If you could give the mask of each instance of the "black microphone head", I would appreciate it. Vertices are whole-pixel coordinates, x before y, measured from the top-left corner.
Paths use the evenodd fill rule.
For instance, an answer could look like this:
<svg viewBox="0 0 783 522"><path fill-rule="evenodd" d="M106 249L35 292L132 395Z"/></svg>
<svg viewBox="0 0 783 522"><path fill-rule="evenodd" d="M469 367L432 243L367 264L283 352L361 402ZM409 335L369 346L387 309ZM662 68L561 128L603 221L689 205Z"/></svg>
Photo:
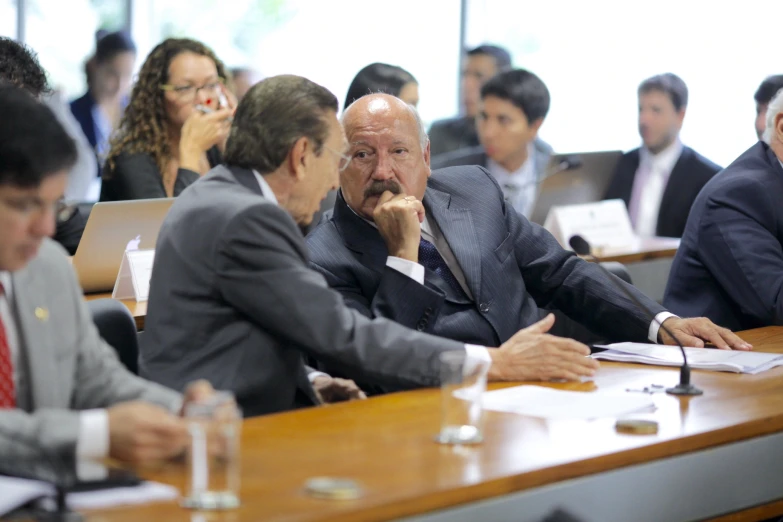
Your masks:
<svg viewBox="0 0 783 522"><path fill-rule="evenodd" d="M591 249L590 245L587 240L582 237L582 236L577 234L570 237L569 244L572 250L579 255L590 255Z"/></svg>

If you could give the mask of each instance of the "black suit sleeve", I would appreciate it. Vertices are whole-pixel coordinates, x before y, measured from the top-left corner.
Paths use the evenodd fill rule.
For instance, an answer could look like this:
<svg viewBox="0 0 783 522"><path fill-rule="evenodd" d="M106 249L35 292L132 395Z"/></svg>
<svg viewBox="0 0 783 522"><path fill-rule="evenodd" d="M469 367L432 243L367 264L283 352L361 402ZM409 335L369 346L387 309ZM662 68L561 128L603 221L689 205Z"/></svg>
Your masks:
<svg viewBox="0 0 783 522"><path fill-rule="evenodd" d="M551 234L542 227L532 223L506 205L505 213L509 236L506 242L514 252L527 289L541 308L561 310L571 318L608 339L641 342L649 342L648 333L652 318L635 306L608 278L612 277L621 284L625 286L656 315L666 310L630 285L613 276L607 275L595 265L579 258L572 252L564 250Z"/></svg>
<svg viewBox="0 0 783 522"><path fill-rule="evenodd" d="M55 234L53 239L64 247L70 255L74 255L77 249L86 225L86 218L77 207L73 215L66 221L57 223Z"/></svg>
<svg viewBox="0 0 783 522"><path fill-rule="evenodd" d="M297 348L349 376L395 388L438 385L439 352L465 349L461 343L419 333L384 319L371 320L345 306L340 295L328 287L323 277L306 266L304 242L291 218L281 208L268 204L257 204L236 215L225 227L216 256L217 277L222 296L238 312L250 317L264 330L281 340L281 345Z"/></svg>
<svg viewBox="0 0 783 522"><path fill-rule="evenodd" d="M766 224L776 223L780 206L777 194L770 194L767 187L755 180L739 177L713 193L707 202L701 219L697 241L700 259L728 296L735 301L742 312L757 319L759 324L774 325L783 325L783 245Z"/></svg>
<svg viewBox="0 0 783 522"><path fill-rule="evenodd" d="M373 318L383 317L394 321L410 328L431 333L444 302L445 296L441 293L422 284L386 265L381 276L380 283L371 300L367 298L361 288L317 265L312 264L313 268L322 274L330 287L342 295L346 304L366 317Z"/></svg>
<svg viewBox="0 0 783 522"><path fill-rule="evenodd" d="M106 174L102 184L101 201L112 201L163 198L167 197L163 183L162 176L152 157L146 154L122 154L116 158L114 169ZM200 178L199 174L188 169L179 168L175 182L173 195L177 196L188 186Z"/></svg>

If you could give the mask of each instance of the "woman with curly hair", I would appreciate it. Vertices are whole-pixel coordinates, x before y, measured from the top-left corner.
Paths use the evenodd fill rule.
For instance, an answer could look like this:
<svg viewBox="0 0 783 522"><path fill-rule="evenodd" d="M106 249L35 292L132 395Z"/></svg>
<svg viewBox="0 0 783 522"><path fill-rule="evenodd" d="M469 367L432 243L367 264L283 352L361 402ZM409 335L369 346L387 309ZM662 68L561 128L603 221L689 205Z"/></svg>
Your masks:
<svg viewBox="0 0 783 522"><path fill-rule="evenodd" d="M104 171L100 201L107 201L169 197L176 196L211 168L221 162L221 153L230 129L230 120L237 102L225 85L228 79L225 67L209 48L200 42L188 39L166 39L154 49L143 64L118 131L113 138Z"/></svg>

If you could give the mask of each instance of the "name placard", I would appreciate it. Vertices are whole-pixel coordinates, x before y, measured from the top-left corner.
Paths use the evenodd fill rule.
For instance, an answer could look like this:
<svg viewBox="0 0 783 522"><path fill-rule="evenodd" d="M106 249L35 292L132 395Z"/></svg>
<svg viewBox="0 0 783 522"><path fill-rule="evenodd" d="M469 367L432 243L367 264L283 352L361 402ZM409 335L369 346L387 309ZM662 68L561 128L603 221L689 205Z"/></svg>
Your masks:
<svg viewBox="0 0 783 522"><path fill-rule="evenodd" d="M632 227L625 203L620 198L592 203L552 207L543 226L566 248L569 248L569 239L574 235L578 234L582 236L594 247L607 248L615 248L630 247L636 243L637 239Z"/></svg>
<svg viewBox="0 0 783 522"><path fill-rule="evenodd" d="M128 250L124 253L121 265L112 295L116 299L134 299L138 302L148 300L150 278L154 259L154 249L148 250Z"/></svg>

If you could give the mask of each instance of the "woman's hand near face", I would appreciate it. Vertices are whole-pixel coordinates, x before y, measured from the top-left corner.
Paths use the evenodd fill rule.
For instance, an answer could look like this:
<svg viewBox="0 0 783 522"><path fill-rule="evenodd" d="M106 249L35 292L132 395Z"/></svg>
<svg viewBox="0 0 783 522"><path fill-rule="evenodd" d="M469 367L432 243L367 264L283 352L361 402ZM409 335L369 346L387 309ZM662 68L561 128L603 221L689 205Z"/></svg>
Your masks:
<svg viewBox="0 0 783 522"><path fill-rule="evenodd" d="M228 136L234 109L225 108L206 114L195 109L185 122L182 128L180 140L180 168L185 168L198 172L201 160L205 152L216 145L223 147Z"/></svg>

